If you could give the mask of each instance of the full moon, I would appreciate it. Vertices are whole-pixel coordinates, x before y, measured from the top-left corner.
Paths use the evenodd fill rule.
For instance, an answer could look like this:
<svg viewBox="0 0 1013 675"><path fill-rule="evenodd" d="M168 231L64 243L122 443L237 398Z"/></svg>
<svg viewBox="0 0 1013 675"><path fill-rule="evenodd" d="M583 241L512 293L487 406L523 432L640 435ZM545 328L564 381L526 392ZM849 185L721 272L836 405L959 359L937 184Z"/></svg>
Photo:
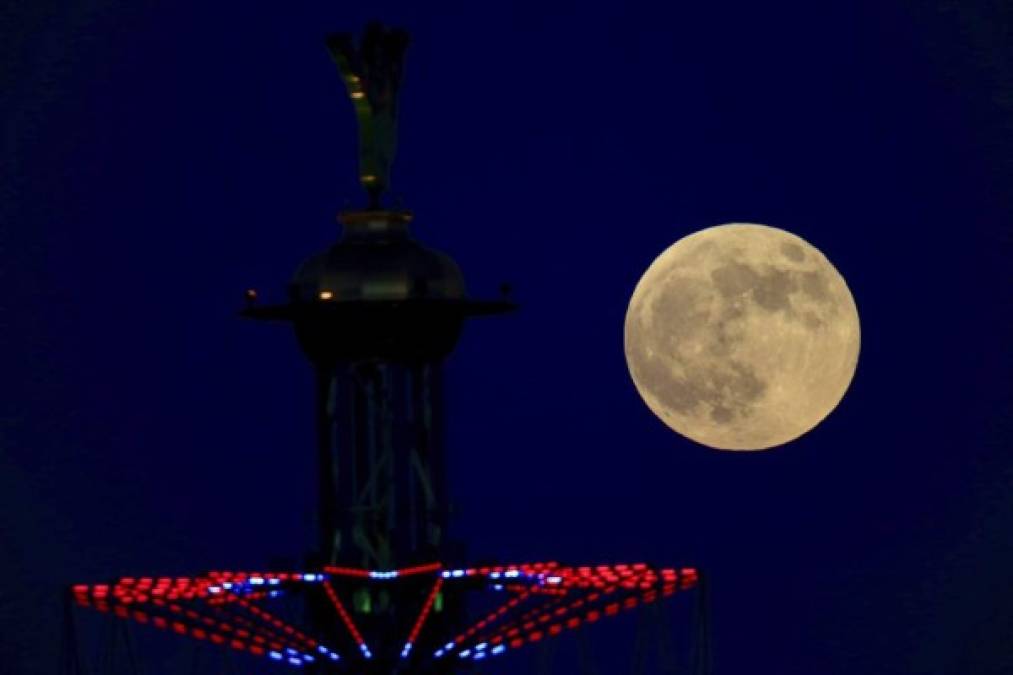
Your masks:
<svg viewBox="0 0 1013 675"><path fill-rule="evenodd" d="M843 278L820 251L792 233L765 225L735 223L712 227L690 234L670 246L650 265L635 288L625 317L624 352L635 387L651 411L675 432L706 446L723 450L763 450L792 441L819 424L841 401L855 373L860 345L860 328L856 304Z"/></svg>

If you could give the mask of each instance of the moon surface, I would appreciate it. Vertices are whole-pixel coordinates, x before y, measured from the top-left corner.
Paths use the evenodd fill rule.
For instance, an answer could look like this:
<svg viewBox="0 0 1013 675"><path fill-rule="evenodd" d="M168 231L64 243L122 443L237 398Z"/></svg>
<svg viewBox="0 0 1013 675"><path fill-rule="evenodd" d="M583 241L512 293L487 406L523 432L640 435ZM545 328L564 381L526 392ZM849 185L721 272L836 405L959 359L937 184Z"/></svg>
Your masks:
<svg viewBox="0 0 1013 675"><path fill-rule="evenodd" d="M646 270L632 295L625 319L624 344L627 363L635 386L648 407L669 427L693 441L721 450L762 450L792 441L820 423L841 401L855 373L860 345L860 328L856 304L842 276L819 250L788 231L762 225L734 223L712 227L690 234L667 248Z"/></svg>

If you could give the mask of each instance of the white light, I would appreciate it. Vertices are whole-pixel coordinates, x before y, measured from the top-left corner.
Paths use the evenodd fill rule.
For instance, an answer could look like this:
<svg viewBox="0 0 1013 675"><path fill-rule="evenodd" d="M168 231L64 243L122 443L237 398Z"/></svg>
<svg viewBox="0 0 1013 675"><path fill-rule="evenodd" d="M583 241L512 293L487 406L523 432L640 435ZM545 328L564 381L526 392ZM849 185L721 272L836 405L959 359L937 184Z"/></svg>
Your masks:
<svg viewBox="0 0 1013 675"><path fill-rule="evenodd" d="M501 573L497 572L493 572L489 575L491 579L498 579L501 577Z"/></svg>
<svg viewBox="0 0 1013 675"><path fill-rule="evenodd" d="M267 581L271 585L276 585L280 584L280 580L277 578L272 578Z"/></svg>
<svg viewBox="0 0 1013 675"><path fill-rule="evenodd" d="M231 589L233 585L231 582L224 582L222 585L223 588L227 589Z"/></svg>
<svg viewBox="0 0 1013 675"><path fill-rule="evenodd" d="M475 650L478 651L484 650L487 646L487 643L481 643L477 645L476 644Z"/></svg>
<svg viewBox="0 0 1013 675"><path fill-rule="evenodd" d="M504 574L508 578L515 578L519 576L519 571L517 570L509 570Z"/></svg>
<svg viewBox="0 0 1013 675"><path fill-rule="evenodd" d="M502 644L495 646L491 651L491 653L495 655L501 653L505 651L506 647L504 644Z"/></svg>
<svg viewBox="0 0 1013 675"><path fill-rule="evenodd" d="M443 649L438 649L434 654L434 658L441 658L444 654L445 653Z"/></svg>
<svg viewBox="0 0 1013 675"><path fill-rule="evenodd" d="M466 658L471 654L471 650L469 649L463 650L465 651L460 652L459 657L462 658Z"/></svg>
<svg viewBox="0 0 1013 675"><path fill-rule="evenodd" d="M222 588L215 586L210 586L208 589L209 592L213 594L221 592Z"/></svg>
<svg viewBox="0 0 1013 675"><path fill-rule="evenodd" d="M559 584L562 582L562 578L558 576L551 576L546 579L547 583L552 584Z"/></svg>
<svg viewBox="0 0 1013 675"><path fill-rule="evenodd" d="M264 584L264 579L260 577L252 577L249 581L251 585L260 585Z"/></svg>
<svg viewBox="0 0 1013 675"><path fill-rule="evenodd" d="M447 570L446 570L442 572L441 576L445 579L450 577L451 576L451 572Z"/></svg>
<svg viewBox="0 0 1013 675"><path fill-rule="evenodd" d="M270 651L269 653L269 657L275 660L280 660L284 657L283 656L282 654L276 651Z"/></svg>
<svg viewBox="0 0 1013 675"><path fill-rule="evenodd" d="M455 570L451 573L454 578L458 578L463 577L465 573L464 570Z"/></svg>

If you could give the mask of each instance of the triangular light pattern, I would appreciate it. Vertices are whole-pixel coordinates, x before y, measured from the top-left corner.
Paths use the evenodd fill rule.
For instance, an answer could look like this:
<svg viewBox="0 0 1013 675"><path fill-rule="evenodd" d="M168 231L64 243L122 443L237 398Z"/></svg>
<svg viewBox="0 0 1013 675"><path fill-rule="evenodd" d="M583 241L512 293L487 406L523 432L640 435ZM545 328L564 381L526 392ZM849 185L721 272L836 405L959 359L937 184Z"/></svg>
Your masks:
<svg viewBox="0 0 1013 675"><path fill-rule="evenodd" d="M548 562L449 569L439 562L391 571L329 566L314 572L242 572L214 571L198 577L124 577L108 584L77 584L70 589L76 603L132 621L268 659L296 669L313 663L317 670L339 673L356 671L357 665L376 658L413 663L425 671L424 665L448 659L480 661L532 644L696 586L699 574L694 568L658 569L643 563L573 567ZM403 635L389 635L383 644L366 644L343 592L352 584L374 586L409 583L425 585L424 599L410 627ZM328 644L301 627L272 613L271 600L293 594L328 603L345 638L343 647ZM495 593L505 598L496 608L450 635L427 634L427 625L441 594L468 594ZM439 647L426 653L416 648L422 643Z"/></svg>

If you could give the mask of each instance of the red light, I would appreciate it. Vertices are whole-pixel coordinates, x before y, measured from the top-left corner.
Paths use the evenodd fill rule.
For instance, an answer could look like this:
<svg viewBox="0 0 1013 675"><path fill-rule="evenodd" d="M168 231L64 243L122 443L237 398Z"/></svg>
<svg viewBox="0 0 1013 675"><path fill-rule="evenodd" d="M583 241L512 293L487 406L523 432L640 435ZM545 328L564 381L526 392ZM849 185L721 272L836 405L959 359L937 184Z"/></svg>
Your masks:
<svg viewBox="0 0 1013 675"><path fill-rule="evenodd" d="M363 578L369 578L369 571L364 569L329 566L324 568L326 572L336 575Z"/></svg>
<svg viewBox="0 0 1013 675"><path fill-rule="evenodd" d="M421 565L402 569L397 571L400 577L439 571L443 566L439 563L430 563L432 564ZM472 573L475 571L471 571L468 573Z"/></svg>

